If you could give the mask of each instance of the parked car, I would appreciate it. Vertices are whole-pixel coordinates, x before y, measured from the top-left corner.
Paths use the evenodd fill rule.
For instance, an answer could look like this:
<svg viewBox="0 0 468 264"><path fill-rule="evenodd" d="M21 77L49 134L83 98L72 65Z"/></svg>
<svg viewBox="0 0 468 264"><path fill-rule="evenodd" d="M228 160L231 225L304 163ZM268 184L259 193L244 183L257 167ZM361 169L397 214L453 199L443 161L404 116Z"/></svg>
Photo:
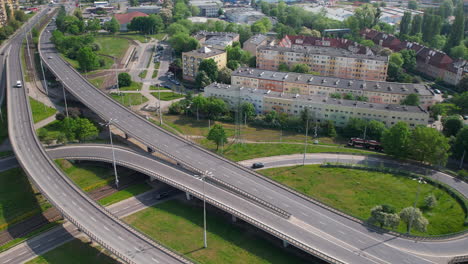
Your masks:
<svg viewBox="0 0 468 264"><path fill-rule="evenodd" d="M264 166L264 164L260 162L256 162L258 163L253 163L251 167L254 169L263 168Z"/></svg>

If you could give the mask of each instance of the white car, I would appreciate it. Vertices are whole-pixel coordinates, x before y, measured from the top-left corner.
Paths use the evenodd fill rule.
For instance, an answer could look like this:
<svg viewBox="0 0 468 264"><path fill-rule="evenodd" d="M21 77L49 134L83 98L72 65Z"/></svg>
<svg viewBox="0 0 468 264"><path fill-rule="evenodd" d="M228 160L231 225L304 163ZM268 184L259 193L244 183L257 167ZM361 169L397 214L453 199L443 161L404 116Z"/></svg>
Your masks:
<svg viewBox="0 0 468 264"><path fill-rule="evenodd" d="M22 86L22 83L19 79L16 83L16 87L19 88L23 87Z"/></svg>

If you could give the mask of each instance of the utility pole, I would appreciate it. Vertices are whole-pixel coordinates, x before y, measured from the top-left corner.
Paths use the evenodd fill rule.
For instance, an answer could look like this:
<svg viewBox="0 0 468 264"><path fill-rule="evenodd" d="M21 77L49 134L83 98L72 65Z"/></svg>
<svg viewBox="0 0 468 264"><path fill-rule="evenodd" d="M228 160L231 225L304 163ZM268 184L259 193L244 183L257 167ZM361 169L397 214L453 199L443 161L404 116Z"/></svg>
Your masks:
<svg viewBox="0 0 468 264"><path fill-rule="evenodd" d="M44 87L46 91L47 96L48 94L48 88L47 81L45 75L45 73L43 65L42 58L39 58L40 62L41 69L44 82Z"/></svg>
<svg viewBox="0 0 468 264"><path fill-rule="evenodd" d="M408 230L407 234L410 234L411 226L412 226L412 222L414 218L414 211L416 210L416 206L420 192L421 186L422 184L426 184L426 181L421 177L416 178L418 179L414 179L412 180L417 180L419 184L418 183L417 195L416 193L416 198L413 205L413 213L411 215L410 222L409 220L408 226Z"/></svg>
<svg viewBox="0 0 468 264"><path fill-rule="evenodd" d="M64 84L62 83L61 83L63 92L64 100L66 115L68 119L69 116L67 102L66 97L66 93L64 88Z"/></svg>
<svg viewBox="0 0 468 264"><path fill-rule="evenodd" d="M115 182L117 189L119 185L118 173L117 172L116 164L115 153L112 136L111 127L112 122L117 122L117 120L112 118L106 123L102 125L109 127L108 128L109 132L109 136L112 150L113 164L115 178Z"/></svg>

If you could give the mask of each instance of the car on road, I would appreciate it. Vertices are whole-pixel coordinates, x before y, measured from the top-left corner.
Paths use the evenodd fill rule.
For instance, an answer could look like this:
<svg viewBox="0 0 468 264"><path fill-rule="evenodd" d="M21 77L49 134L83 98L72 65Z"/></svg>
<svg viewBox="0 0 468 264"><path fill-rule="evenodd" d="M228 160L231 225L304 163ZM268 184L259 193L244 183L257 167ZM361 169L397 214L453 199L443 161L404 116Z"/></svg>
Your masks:
<svg viewBox="0 0 468 264"><path fill-rule="evenodd" d="M49 55L48 59L52 59L54 57L50 56Z"/></svg>
<svg viewBox="0 0 468 264"><path fill-rule="evenodd" d="M19 80L17 80L16 85L17 88L21 88L22 86L22 82Z"/></svg>
<svg viewBox="0 0 468 264"><path fill-rule="evenodd" d="M256 169L265 167L264 166L264 164L260 162L256 162L258 163L253 163L251 167L251 168Z"/></svg>
<svg viewBox="0 0 468 264"><path fill-rule="evenodd" d="M441 94L441 91L437 89L434 89L434 92L437 94Z"/></svg>

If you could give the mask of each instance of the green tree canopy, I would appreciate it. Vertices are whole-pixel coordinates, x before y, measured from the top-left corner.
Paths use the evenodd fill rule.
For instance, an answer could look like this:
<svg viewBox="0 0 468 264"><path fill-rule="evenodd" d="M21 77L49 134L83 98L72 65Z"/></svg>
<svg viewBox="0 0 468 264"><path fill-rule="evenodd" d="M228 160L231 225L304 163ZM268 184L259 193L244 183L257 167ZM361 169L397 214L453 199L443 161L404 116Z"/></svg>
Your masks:
<svg viewBox="0 0 468 264"><path fill-rule="evenodd" d="M241 105L242 112L243 114L247 119L247 120L251 120L256 115L256 111L254 105L252 103L248 102L243 102Z"/></svg>
<svg viewBox="0 0 468 264"><path fill-rule="evenodd" d="M113 34L117 33L120 29L120 25L116 18L115 17L111 17L113 18L109 21L105 22L104 27L104 29L108 31Z"/></svg>
<svg viewBox="0 0 468 264"><path fill-rule="evenodd" d="M417 1L413 0L410 0L408 3L408 9L416 10L418 8L418 4Z"/></svg>
<svg viewBox="0 0 468 264"><path fill-rule="evenodd" d="M126 87L131 85L132 81L130 74L129 74L125 72L123 73L119 73L118 76L118 81L119 87Z"/></svg>
<svg viewBox="0 0 468 264"><path fill-rule="evenodd" d="M230 84L231 82L231 78L232 70L230 68L226 67L225 67L219 71L218 75L218 79L217 81L221 83Z"/></svg>
<svg viewBox="0 0 468 264"><path fill-rule="evenodd" d="M410 150L411 158L419 161L443 166L446 162L448 157L450 146L447 138L440 133L436 129L428 127L416 127L412 133L411 137Z"/></svg>
<svg viewBox="0 0 468 264"><path fill-rule="evenodd" d="M463 124L462 120L460 120L460 116L458 115L452 115L454 116L449 116L445 118L442 119L443 127L443 131L444 135L448 137L452 136L456 136L459 130L463 128L464 125Z"/></svg>
<svg viewBox="0 0 468 264"><path fill-rule="evenodd" d="M212 59L206 59L202 60L199 66L198 71L204 71L207 75L208 77L211 81L212 82L216 81L218 77L218 70L217 63Z"/></svg>
<svg viewBox="0 0 468 264"><path fill-rule="evenodd" d="M218 150L220 145L223 144L227 143L227 136L225 131L222 125L220 124L215 124L210 130L207 136L207 139L213 141L216 145L216 150Z"/></svg>
<svg viewBox="0 0 468 264"><path fill-rule="evenodd" d="M90 47L85 46L85 47L80 48L77 54L77 59L81 70L87 71L91 71L97 69L99 66L99 61L98 56L94 53Z"/></svg>
<svg viewBox="0 0 468 264"><path fill-rule="evenodd" d="M419 95L414 93L407 95L405 99L401 101L401 104L404 105L414 106L418 106L420 102Z"/></svg>
<svg viewBox="0 0 468 264"><path fill-rule="evenodd" d="M310 68L307 64L296 64L292 67L291 71L293 72L300 73L310 73L311 69Z"/></svg>
<svg viewBox="0 0 468 264"><path fill-rule="evenodd" d="M387 154L400 158L406 158L409 154L410 143L411 137L411 132L407 124L403 122L398 122L389 129L383 133L381 142L384 149Z"/></svg>
<svg viewBox="0 0 468 264"><path fill-rule="evenodd" d="M400 23L400 36L409 34L410 30L411 20L411 12L405 12Z"/></svg>
<svg viewBox="0 0 468 264"><path fill-rule="evenodd" d="M426 232L427 226L429 222L423 215L419 208L409 207L403 209L402 210L399 215L400 215L401 220L406 223L407 227L407 232L410 232L410 228L413 228L421 232Z"/></svg>
<svg viewBox="0 0 468 264"><path fill-rule="evenodd" d="M464 37L465 23L465 19L463 5L463 1L458 1L459 3L456 8L455 11L455 19L451 28L449 36L446 45L444 49L446 51L450 51L450 49L456 46L458 46L463 39Z"/></svg>
<svg viewBox="0 0 468 264"><path fill-rule="evenodd" d="M394 229L398 226L400 222L400 218L398 214L396 214L393 208L393 207L385 205L379 205L374 207L371 210L371 216L368 221L373 224L379 224L381 228L382 227L389 227L393 229Z"/></svg>

